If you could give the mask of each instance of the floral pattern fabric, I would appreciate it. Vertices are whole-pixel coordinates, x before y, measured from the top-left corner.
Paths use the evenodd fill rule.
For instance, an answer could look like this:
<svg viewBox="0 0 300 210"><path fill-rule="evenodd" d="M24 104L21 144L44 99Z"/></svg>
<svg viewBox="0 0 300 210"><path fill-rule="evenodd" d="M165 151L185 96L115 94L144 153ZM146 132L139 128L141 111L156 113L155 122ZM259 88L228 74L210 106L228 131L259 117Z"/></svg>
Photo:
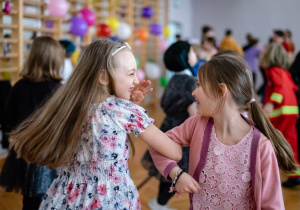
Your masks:
<svg viewBox="0 0 300 210"><path fill-rule="evenodd" d="M252 189L250 169L250 159L251 145L253 134L253 128L251 128L250 132L240 141L235 145L231 146L225 145L218 141L215 130L213 126L207 155L206 164L200 174L199 179L199 183L201 188L200 192L193 195L193 209L220 209L231 210L235 209L239 210L244 209L246 210L253 209L254 203L254 194Z"/></svg>
<svg viewBox="0 0 300 210"><path fill-rule="evenodd" d="M101 210L112 209L132 210L141 209L141 206L138 192L130 176L128 168L129 149L130 145L126 135L133 131L135 136L137 136L153 123L153 119L149 118L147 112L142 108L129 101L121 99L111 96L101 103L97 105L94 104L90 107L86 121L82 128L81 135L81 145L73 160L61 168L57 177L53 182L43 200L40 209L49 209L53 210L60 209L97 209Z"/></svg>

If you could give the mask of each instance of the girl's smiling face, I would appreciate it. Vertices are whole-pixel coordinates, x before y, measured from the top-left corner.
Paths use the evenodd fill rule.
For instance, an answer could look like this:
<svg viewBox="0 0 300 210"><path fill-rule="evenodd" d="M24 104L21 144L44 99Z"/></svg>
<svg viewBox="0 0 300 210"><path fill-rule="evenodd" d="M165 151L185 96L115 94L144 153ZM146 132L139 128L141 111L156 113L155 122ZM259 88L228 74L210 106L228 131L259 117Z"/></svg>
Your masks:
<svg viewBox="0 0 300 210"><path fill-rule="evenodd" d="M114 82L115 96L124 99L129 100L130 98L131 92L134 87L139 83L139 81L136 75L137 66L136 63L135 59L131 51L125 50L121 50L113 56L113 61L115 68Z"/></svg>
<svg viewBox="0 0 300 210"><path fill-rule="evenodd" d="M206 94L203 89L202 84L200 84L198 77L197 79L197 85L196 89L192 92L193 97L194 97L197 104L198 112L199 115L204 116L212 117L214 114L217 108L217 101L213 99L212 95L209 91L208 93L209 95ZM208 88L207 88L208 90L210 89Z"/></svg>

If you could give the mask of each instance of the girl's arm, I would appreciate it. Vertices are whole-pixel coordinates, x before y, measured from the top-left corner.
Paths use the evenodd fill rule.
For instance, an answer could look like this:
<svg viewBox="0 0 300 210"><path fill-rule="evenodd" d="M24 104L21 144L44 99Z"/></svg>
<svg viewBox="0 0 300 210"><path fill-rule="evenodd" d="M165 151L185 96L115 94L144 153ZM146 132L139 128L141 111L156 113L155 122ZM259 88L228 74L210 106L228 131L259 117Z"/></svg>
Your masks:
<svg viewBox="0 0 300 210"><path fill-rule="evenodd" d="M188 118L183 124L172 129L166 133L168 137L172 139L173 141L182 146L189 146L192 135L195 125L199 120L200 116L196 115L196 116ZM156 167L159 171L166 179L170 180L169 175L171 171L174 167L178 167L176 161L169 159L165 157L153 148L150 147L149 150L152 157L154 163Z"/></svg>
<svg viewBox="0 0 300 210"><path fill-rule="evenodd" d="M173 141L165 134L154 125L152 124L148 127L147 127L145 131L139 135L140 138L151 147L153 148L162 155L166 157L176 161L180 161L182 157L182 152L181 145L178 144Z"/></svg>
<svg viewBox="0 0 300 210"><path fill-rule="evenodd" d="M282 191L279 171L278 164L275 153L270 141L268 139L265 143L264 141L260 151L261 173L261 177L262 183L260 183L260 186L255 185L255 188L261 186L261 190L260 194L261 198L261 209L275 210L280 209L284 209L284 205Z"/></svg>

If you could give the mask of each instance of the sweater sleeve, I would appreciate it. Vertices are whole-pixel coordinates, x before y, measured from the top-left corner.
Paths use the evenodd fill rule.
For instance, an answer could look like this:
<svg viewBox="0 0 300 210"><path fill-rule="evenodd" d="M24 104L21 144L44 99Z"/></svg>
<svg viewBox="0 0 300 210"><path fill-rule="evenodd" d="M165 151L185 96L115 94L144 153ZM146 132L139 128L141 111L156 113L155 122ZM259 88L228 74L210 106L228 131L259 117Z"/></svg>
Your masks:
<svg viewBox="0 0 300 210"><path fill-rule="evenodd" d="M184 123L179 126L176 127L167 132L166 135L175 142L183 146L189 146L192 135L192 132L196 122L196 120L198 116L194 116L187 119ZM170 180L168 177L169 174L172 169L177 166L177 165L176 161L174 161L163 156L155 150L154 149L150 147L149 150L152 157L154 163L159 172L167 179Z"/></svg>
<svg viewBox="0 0 300 210"><path fill-rule="evenodd" d="M268 140L267 140L262 147L260 151L261 167L262 184L261 189L261 209L275 210L284 209L283 195L282 194L281 184L279 171L278 164L275 153L270 141Z"/></svg>

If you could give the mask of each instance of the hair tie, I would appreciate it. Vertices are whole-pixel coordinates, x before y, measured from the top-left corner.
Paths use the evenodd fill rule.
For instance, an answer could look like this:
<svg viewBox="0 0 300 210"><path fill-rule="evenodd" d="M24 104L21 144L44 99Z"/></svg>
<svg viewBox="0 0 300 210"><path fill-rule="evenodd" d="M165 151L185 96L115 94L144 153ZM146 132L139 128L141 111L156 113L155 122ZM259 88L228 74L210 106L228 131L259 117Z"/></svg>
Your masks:
<svg viewBox="0 0 300 210"><path fill-rule="evenodd" d="M256 101L253 97L249 102L250 104Z"/></svg>

